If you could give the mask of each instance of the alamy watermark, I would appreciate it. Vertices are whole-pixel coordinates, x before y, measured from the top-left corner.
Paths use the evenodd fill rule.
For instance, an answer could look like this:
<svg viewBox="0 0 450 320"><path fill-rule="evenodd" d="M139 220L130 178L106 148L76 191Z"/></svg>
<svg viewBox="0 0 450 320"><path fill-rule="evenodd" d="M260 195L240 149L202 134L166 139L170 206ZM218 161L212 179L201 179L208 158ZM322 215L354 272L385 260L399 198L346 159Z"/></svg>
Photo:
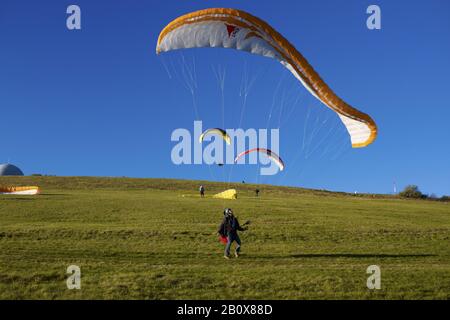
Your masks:
<svg viewBox="0 0 450 320"><path fill-rule="evenodd" d="M67 274L70 274L66 281L67 288L70 290L77 289L81 289L81 270L79 266L75 265L69 265L67 269Z"/></svg>
<svg viewBox="0 0 450 320"><path fill-rule="evenodd" d="M66 18L66 25L67 29L72 30L80 30L81 28L81 10L79 6L77 5L69 5L66 10L66 13L70 15Z"/></svg>
<svg viewBox="0 0 450 320"><path fill-rule="evenodd" d="M373 289L377 289L377 290L381 289L381 270L379 266L375 265L371 265L367 268L366 273L371 275L367 278L366 286L367 284L367 288L373 290Z"/></svg>
<svg viewBox="0 0 450 320"><path fill-rule="evenodd" d="M269 149L274 153L279 154L279 129L270 129L270 145L268 145L269 135L269 130L265 129L255 129L251 128L246 130L240 128L236 129L225 129L231 141L229 145L223 142L225 141L217 136L212 135L204 137L204 143L199 143L199 137L203 131L202 121L194 121L194 130L192 135L188 129L180 128L174 130L171 135L171 141L176 143L171 152L171 160L175 165L204 164L210 165L237 164L259 164L264 166L260 168L260 175L275 175L279 169L277 165L267 157L256 152L248 154L248 163L245 156L235 161L236 155L249 149L260 148Z"/></svg>
<svg viewBox="0 0 450 320"><path fill-rule="evenodd" d="M369 30L380 30L381 28L381 8L377 5L371 5L367 8L366 13L371 15L366 19L366 25Z"/></svg>

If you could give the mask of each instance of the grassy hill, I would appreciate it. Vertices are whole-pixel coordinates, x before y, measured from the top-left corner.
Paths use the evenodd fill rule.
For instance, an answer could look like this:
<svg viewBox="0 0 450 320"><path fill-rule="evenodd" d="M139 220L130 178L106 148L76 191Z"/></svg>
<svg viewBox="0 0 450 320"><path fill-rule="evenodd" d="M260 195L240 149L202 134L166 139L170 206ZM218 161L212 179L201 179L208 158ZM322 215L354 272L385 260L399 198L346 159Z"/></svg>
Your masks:
<svg viewBox="0 0 450 320"><path fill-rule="evenodd" d="M450 299L450 208L448 203L418 200L403 200L388 196L376 195L355 196L350 194L271 186L258 186L262 195L256 199L252 185L157 179L70 177L0 177L0 185L39 185L43 193L37 196L0 195L0 299L261 299L265 298L280 299ZM221 220L223 207L232 207L241 222L251 220L250 230L241 234L243 255L238 259L224 260L223 247L217 240L215 232ZM233 186L239 191L238 200L198 199L197 190L200 183L204 183L208 196ZM66 268L73 263L81 268L81 290L68 290L66 286ZM366 286L368 265L378 265L381 269L381 290L369 290Z"/></svg>

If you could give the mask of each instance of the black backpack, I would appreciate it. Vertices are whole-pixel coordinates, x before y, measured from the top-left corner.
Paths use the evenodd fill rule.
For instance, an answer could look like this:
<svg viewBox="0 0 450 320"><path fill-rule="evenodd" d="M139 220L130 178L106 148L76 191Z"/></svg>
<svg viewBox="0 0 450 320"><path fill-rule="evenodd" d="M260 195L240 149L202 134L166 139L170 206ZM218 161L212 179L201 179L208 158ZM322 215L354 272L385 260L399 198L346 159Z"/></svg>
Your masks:
<svg viewBox="0 0 450 320"><path fill-rule="evenodd" d="M230 223L230 219L226 218L225 217L220 227L219 234L222 236L227 236L227 230Z"/></svg>

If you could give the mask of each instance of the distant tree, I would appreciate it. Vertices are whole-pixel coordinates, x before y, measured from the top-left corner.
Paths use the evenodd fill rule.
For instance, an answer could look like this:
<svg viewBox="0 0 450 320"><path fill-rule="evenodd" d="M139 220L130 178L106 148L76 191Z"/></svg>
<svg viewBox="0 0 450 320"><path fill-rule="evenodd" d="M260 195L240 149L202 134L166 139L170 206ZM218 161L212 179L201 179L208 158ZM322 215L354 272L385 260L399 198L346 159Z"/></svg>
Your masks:
<svg viewBox="0 0 450 320"><path fill-rule="evenodd" d="M445 195L441 197L440 200L443 201L447 201L445 202L450 201L450 196L447 196Z"/></svg>
<svg viewBox="0 0 450 320"><path fill-rule="evenodd" d="M405 187L403 191L399 193L400 197L407 198L413 198L415 199L426 198L427 196L423 194L422 193L416 185L409 185Z"/></svg>

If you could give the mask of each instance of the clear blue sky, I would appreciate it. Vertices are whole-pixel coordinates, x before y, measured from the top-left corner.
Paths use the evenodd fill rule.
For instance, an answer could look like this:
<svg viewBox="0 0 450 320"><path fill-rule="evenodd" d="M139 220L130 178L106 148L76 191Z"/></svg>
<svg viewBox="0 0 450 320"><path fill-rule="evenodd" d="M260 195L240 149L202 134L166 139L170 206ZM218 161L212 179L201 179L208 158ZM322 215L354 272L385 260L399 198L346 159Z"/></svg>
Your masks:
<svg viewBox="0 0 450 320"><path fill-rule="evenodd" d="M346 191L390 193L395 180L399 190L409 183L417 184L425 193L450 194L450 80L450 1L424 1L338 0L304 1L196 1L176 0L154 1L39 1L5 0L0 5L0 123L3 136L0 151L0 162L11 162L21 167L26 174L158 177L259 182ZM379 135L375 143L364 149L351 149L343 128L333 113L309 96L288 71L274 61L231 50L189 50L156 56L155 47L158 34L167 23L179 15L207 7L232 7L245 10L267 21L293 43L338 95L355 107L371 115L378 124ZM195 64L198 88L195 95L200 116L206 128L220 126L222 122L220 110L221 96L212 70L226 69L225 91L226 115L224 120L228 129L238 126L242 100L239 96L239 87L246 71L249 80L256 78L250 91L241 127L266 128L271 108L273 112L268 128L280 127L281 156L286 163L286 170L276 176L257 178L257 165L213 167L203 166L176 166L171 163L170 152L174 144L170 140L171 131L180 127L191 129L195 118L190 93L185 89L180 75L184 67ZM366 7L377 3L382 9L382 30L372 32L366 28ZM66 6L78 4L82 11L82 31L66 30ZM336 128L327 137L327 128ZM312 131L323 123L319 131Z"/></svg>

